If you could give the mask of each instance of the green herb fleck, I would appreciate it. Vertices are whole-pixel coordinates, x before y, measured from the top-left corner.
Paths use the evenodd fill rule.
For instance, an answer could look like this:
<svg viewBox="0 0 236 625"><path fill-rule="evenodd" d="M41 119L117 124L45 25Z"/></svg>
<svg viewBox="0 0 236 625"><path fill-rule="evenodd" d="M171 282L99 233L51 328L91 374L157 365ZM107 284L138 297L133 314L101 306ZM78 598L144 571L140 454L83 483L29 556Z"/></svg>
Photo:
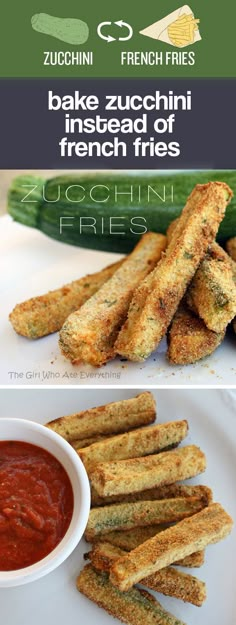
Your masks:
<svg viewBox="0 0 236 625"><path fill-rule="evenodd" d="M104 300L104 303L107 304L108 307L110 307L115 304L117 300L110 301L108 300Z"/></svg>

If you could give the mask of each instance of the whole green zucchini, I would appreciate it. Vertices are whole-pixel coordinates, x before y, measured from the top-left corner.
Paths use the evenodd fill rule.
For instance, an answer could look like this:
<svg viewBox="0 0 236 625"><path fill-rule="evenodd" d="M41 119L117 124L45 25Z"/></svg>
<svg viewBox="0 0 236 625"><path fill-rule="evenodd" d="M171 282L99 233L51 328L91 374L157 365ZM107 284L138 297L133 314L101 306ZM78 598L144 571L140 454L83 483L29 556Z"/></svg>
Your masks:
<svg viewBox="0 0 236 625"><path fill-rule="evenodd" d="M219 229L218 240L223 241L236 235L236 171L199 171L184 173L171 173L164 175L160 173L133 174L124 172L120 174L91 173L87 175L81 172L74 175L64 175L46 180L29 175L17 177L13 182L8 194L8 210L14 219L26 225L37 228L47 235L62 242L93 249L124 253L128 252L132 249L146 229L157 232L165 233L170 223L179 216L191 191L196 184L219 180L228 183L235 195L227 209L225 217Z"/></svg>

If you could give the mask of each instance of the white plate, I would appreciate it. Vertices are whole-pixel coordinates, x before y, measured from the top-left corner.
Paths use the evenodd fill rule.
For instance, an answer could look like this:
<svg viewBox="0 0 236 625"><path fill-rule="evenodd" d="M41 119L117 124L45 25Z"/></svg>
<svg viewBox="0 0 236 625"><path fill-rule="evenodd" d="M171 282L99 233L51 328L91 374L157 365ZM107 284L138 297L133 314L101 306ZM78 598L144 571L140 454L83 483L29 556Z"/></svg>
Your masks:
<svg viewBox="0 0 236 625"><path fill-rule="evenodd" d="M232 385L236 384L235 348L236 340L234 336L226 339L213 355L196 364L182 367L169 365L166 358L166 340L162 341L157 351L144 364L123 362L118 358L99 369L81 365L75 367L61 355L58 345L58 335L54 334L35 341L31 341L17 335L12 328L8 320L8 316L15 304L63 285L88 273L92 273L119 259L121 255L97 251L89 250L60 243L47 237L40 232L23 226L15 222L8 215L0 218L1 240L0 262L1 270L1 283L0 358L0 384L31 385L77 384L82 385L150 385Z"/></svg>
<svg viewBox="0 0 236 625"><path fill-rule="evenodd" d="M236 391L214 390L164 390L154 391L157 401L158 422L180 418L187 418L191 429L185 443L196 443L206 453L208 464L205 474L190 481L194 483L206 483L214 490L215 501L219 501L236 520L235 478L236 472ZM83 553L89 549L85 542L80 544L69 558L55 571L44 578L25 587L0 590L1 622L10 625L48 625L52 624L63 625L68 624L110 625L119 623L77 592L75 585L76 578L83 564ZM206 582L208 599L201 609L160 595L156 595L165 608L189 625L234 625L236 611L235 574L236 531L225 540L208 548L204 566L190 571ZM22 417L43 423L59 416L111 401L134 396L135 392L131 390L77 389L9 389L0 391L0 417Z"/></svg>

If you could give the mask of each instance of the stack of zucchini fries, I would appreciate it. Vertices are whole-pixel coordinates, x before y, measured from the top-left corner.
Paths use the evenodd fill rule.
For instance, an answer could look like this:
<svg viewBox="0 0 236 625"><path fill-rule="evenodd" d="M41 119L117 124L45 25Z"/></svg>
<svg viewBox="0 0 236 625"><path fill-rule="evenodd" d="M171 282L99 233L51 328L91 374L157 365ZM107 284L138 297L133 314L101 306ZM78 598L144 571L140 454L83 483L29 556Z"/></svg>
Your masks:
<svg viewBox="0 0 236 625"><path fill-rule="evenodd" d="M80 573L77 579L77 589L99 606L128 625L138 625L144 622L150 625L183 625L182 621L168 613L149 590L179 599L200 607L206 599L205 583L189 573L180 571L178 566L199 567L204 563L204 550L210 544L218 542L230 533L233 523L231 518L219 503L214 503L211 489L204 485L187 485L179 482L196 476L206 469L206 459L204 453L195 445L178 446L188 435L188 422L184 420L156 424L156 407L154 398L150 392L144 392L131 399L116 402L57 419L46 425L62 436L75 448L86 468L91 483L91 508L84 539L92 543L91 550L83 556L90 561Z"/></svg>
<svg viewBox="0 0 236 625"><path fill-rule="evenodd" d="M215 242L219 226L224 217L226 208L233 194L226 183L216 181L195 186L186 203L179 218L171 223L165 235L151 232L144 234L132 252L122 260L97 273L83 278L45 295L33 298L16 306L10 315L10 320L16 332L28 338L35 339L56 331L60 332L59 344L63 355L75 364L80 362L100 367L118 355L128 360L139 362L146 360L157 348L162 338L167 334L168 346L167 356L170 363L183 365L195 362L213 352L224 339L227 326L233 321L233 328L236 329L236 283L235 238L228 242L226 251Z"/></svg>

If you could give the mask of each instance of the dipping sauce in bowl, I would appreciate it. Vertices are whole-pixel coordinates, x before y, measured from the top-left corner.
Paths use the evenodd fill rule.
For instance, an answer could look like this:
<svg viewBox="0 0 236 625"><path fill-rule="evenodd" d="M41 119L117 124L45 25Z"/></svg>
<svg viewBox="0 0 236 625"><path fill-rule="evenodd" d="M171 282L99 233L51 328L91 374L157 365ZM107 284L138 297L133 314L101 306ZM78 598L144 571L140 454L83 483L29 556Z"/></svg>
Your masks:
<svg viewBox="0 0 236 625"><path fill-rule="evenodd" d="M60 542L66 533L72 518L74 501L71 483L65 470L58 460L46 450L33 444L20 441L5 441L0 441L0 571L12 571L30 566L46 557Z"/></svg>

